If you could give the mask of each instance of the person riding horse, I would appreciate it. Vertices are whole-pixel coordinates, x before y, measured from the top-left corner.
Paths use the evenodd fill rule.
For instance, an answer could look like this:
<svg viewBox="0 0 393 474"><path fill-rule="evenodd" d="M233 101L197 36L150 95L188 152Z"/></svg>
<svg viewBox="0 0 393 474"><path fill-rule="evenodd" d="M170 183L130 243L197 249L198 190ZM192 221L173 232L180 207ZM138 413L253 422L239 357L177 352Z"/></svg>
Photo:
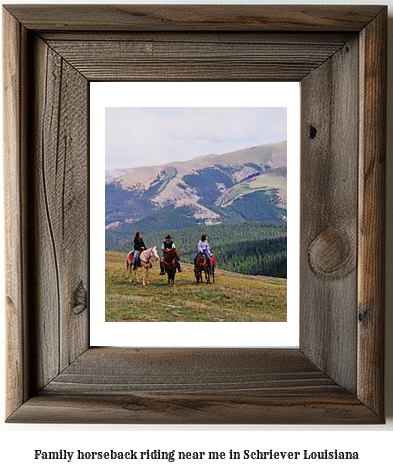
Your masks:
<svg viewBox="0 0 393 474"><path fill-rule="evenodd" d="M203 234L198 242L197 247L197 253L194 258L194 266L196 266L197 258L200 253L204 254L208 262L209 269L211 270L211 261L209 245L206 234Z"/></svg>
<svg viewBox="0 0 393 474"><path fill-rule="evenodd" d="M163 257L160 261L160 268L161 270L160 275L164 275L165 273L165 266L163 262L165 255L173 250L177 251L176 250L176 246L174 242L172 240L170 235L167 235L164 240L162 244ZM176 266L179 272L183 272L182 271L180 264L179 258L176 251L176 253L175 259L176 263Z"/></svg>
<svg viewBox="0 0 393 474"><path fill-rule="evenodd" d="M140 253L144 250L146 250L146 247L142 238L141 237L139 232L136 232L134 239L134 252L133 265L133 269L135 270L137 266L138 260Z"/></svg>

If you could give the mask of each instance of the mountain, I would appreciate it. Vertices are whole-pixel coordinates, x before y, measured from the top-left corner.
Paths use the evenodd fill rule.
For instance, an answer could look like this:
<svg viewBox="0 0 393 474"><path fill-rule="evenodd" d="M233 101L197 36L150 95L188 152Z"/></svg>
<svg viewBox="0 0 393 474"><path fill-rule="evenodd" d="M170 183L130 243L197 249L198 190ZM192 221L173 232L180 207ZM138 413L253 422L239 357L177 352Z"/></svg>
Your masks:
<svg viewBox="0 0 393 474"><path fill-rule="evenodd" d="M183 162L174 162L163 165L125 169L107 170L106 175L106 207L105 212L107 235L107 242L111 240L112 233L126 232L130 235L139 229L143 233L188 227L198 224L210 225L225 222L281 222L286 221L286 194L287 146L286 142L257 146L219 155L207 155Z"/></svg>

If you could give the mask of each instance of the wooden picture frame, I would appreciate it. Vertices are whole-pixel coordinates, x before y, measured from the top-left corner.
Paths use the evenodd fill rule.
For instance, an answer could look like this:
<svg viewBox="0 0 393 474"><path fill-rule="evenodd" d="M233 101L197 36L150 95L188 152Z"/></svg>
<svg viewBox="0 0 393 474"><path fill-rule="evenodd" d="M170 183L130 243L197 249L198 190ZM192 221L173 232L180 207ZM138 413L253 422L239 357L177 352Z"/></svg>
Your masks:
<svg viewBox="0 0 393 474"><path fill-rule="evenodd" d="M383 423L384 251L386 55L386 6L334 6L122 5L11 5L3 7L4 43L6 217L7 421L17 423L183 423L214 424L319 423ZM114 81L299 81L301 85L301 151L300 338L299 349L166 349L89 347L89 299L95 295L89 284L89 81Z"/></svg>

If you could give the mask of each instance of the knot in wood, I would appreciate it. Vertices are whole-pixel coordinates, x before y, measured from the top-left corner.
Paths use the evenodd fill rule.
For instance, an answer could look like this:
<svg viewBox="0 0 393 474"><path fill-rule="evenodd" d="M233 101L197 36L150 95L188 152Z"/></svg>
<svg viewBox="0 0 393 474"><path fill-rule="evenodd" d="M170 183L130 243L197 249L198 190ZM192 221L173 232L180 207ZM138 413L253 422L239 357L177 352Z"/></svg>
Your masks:
<svg viewBox="0 0 393 474"><path fill-rule="evenodd" d="M370 318L370 312L367 308L360 306L358 312L358 319L361 324L362 322L363 327L367 327L369 318Z"/></svg>
<svg viewBox="0 0 393 474"><path fill-rule="evenodd" d="M314 139L317 135L317 130L314 126L310 125L309 129L310 135L310 139Z"/></svg>
<svg viewBox="0 0 393 474"><path fill-rule="evenodd" d="M80 281L73 295L74 296L73 313L77 315L81 313L86 309L87 305L87 293L82 281Z"/></svg>
<svg viewBox="0 0 393 474"><path fill-rule="evenodd" d="M354 253L351 248L350 240L344 232L331 228L327 228L317 235L315 239L310 244L308 250L309 264L314 273L319 276L333 279L340 278L348 274L353 269L355 264Z"/></svg>

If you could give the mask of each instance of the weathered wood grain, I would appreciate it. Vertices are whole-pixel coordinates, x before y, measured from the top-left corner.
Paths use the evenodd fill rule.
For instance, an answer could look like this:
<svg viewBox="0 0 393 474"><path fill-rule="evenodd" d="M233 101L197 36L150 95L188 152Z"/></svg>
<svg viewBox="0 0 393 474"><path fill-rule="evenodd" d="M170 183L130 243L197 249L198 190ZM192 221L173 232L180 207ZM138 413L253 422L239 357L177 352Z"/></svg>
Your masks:
<svg viewBox="0 0 393 474"><path fill-rule="evenodd" d="M88 137L86 133L88 126L88 86L86 80L40 39L36 38L34 45L34 70L35 84L32 108L34 130L31 180L34 184L34 226L30 238L34 239L34 281L33 285L35 297L34 302L35 321L34 330L36 341L35 383L38 390L52 380L60 370L67 366L88 347L88 324L87 301L88 275Z"/></svg>
<svg viewBox="0 0 393 474"><path fill-rule="evenodd" d="M316 388L322 393L325 390L342 391L335 383L319 370L298 350L214 349L136 349L92 348L81 356L40 392L46 394L52 393L67 394L76 393L84 395L95 393L123 395L129 393L171 394L175 392L181 394L202 393L206 395L213 395L217 393L234 395L239 392L254 393L276 396L284 390L287 396L302 395L311 395Z"/></svg>
<svg viewBox="0 0 393 474"><path fill-rule="evenodd" d="M294 44L269 42L253 43L232 43L228 37L228 41L199 43L179 41L112 41L108 37L108 41L74 41L54 40L48 41L52 48L89 80L128 80L210 80L220 81L243 80L262 80L266 81L285 80L299 81L337 51L343 44L299 42Z"/></svg>
<svg viewBox="0 0 393 474"><path fill-rule="evenodd" d="M350 41L331 58L301 82L302 110L301 194L300 307L300 348L316 365L334 380L352 393L356 394L356 373L357 365L356 342L356 315L357 281L356 267L357 251L357 185L358 163L358 81L356 72L358 67L358 49L356 41Z"/></svg>
<svg viewBox="0 0 393 474"><path fill-rule="evenodd" d="M74 45L78 41L92 41L93 36L95 42L111 41L144 42L158 42L162 43L175 42L200 44L209 43L248 44L290 44L294 45L299 44L318 44L343 46L351 37L357 36L357 32L323 32L319 31L315 32L286 32L284 36L281 32L246 32L238 31L235 35L230 30L218 32L216 31L163 31L99 31L95 30L93 34L91 31L59 30L51 30L47 31L40 31L38 34L43 40L49 43L53 41L73 41Z"/></svg>
<svg viewBox="0 0 393 474"><path fill-rule="evenodd" d="M290 31L359 31L381 11L381 6L340 5L338 9L336 5L188 5L103 5L91 7L86 5L53 5L49 8L45 5L4 5L7 9L21 21L26 27L37 31L54 30L62 30L119 31L123 30L134 31L142 30L149 31Z"/></svg>
<svg viewBox="0 0 393 474"><path fill-rule="evenodd" d="M25 155L26 151L26 124L25 120L26 106L26 96L23 85L26 80L26 55L27 31L7 12L3 12L3 62L4 106L3 112L4 122L4 172L6 180L12 184L5 187L4 203L5 207L5 260L6 276L5 299L7 342L7 365L6 369L7 377L6 412L10 414L29 398L29 367L27 355L27 285L25 268L26 256L26 207L25 203L26 167Z"/></svg>
<svg viewBox="0 0 393 474"><path fill-rule="evenodd" d="M385 25L387 20L386 9L369 25L363 30L360 36L361 61L360 68L360 133L359 192L358 267L358 397L373 410L383 416L384 339L385 251L385 205L386 131L386 60L387 42Z"/></svg>
<svg viewBox="0 0 393 474"><path fill-rule="evenodd" d="M294 397L289 400L275 397L247 396L239 393L231 397L225 395L212 397L204 396L164 396L153 398L146 396L121 396L115 395L91 396L69 395L47 395L33 397L16 412L8 421L15 423L80 423L103 424L237 424L279 424L288 423L300 425L309 424L374 424L380 422L377 417L353 396L329 394L311 397Z"/></svg>
<svg viewBox="0 0 393 474"><path fill-rule="evenodd" d="M314 366L299 350L205 349L145 349L139 350L125 349L93 348L86 352L46 387L38 396L33 398L12 416L11 422L68 423L204 423L212 424L237 423L257 424L280 423L285 419L298 424L309 423L376 423L377 417L363 406L356 397L341 388Z"/></svg>
<svg viewBox="0 0 393 474"><path fill-rule="evenodd" d="M30 328L32 332L31 337L34 341L34 355L35 363L32 367L32 379L35 392L52 380L58 372L60 367L59 358L60 353L59 326L60 304L59 299L58 264L53 234L53 218L49 209L47 182L54 177L47 168L50 152L44 132L46 121L48 85L56 91L58 87L58 80L54 74L52 86L52 75L48 75L48 62L55 59L49 52L48 47L41 41L35 38L33 49L34 59L33 64L34 86L31 90L33 95L30 99L30 117L34 126L31 145L32 155L30 162L30 186L32 190L33 208L32 223L29 236L30 240L31 256L33 270L31 282L34 305L31 309L34 315L33 323Z"/></svg>

